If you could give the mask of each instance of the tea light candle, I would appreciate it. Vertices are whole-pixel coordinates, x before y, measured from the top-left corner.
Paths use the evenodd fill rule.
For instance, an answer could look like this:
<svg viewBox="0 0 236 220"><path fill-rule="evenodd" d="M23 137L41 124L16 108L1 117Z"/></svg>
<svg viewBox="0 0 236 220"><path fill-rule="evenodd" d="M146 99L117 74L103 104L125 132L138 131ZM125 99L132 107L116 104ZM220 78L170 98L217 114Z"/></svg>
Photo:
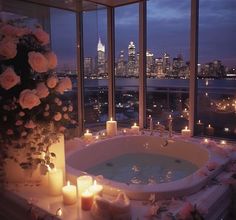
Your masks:
<svg viewBox="0 0 236 220"><path fill-rule="evenodd" d="M87 129L85 134L84 132L84 140L89 142L92 141L93 137L91 131L90 133L88 129Z"/></svg>
<svg viewBox="0 0 236 220"><path fill-rule="evenodd" d="M181 130L181 132L182 136L189 137L191 136L191 131L192 130L188 129L187 125L185 128Z"/></svg>
<svg viewBox="0 0 236 220"><path fill-rule="evenodd" d="M76 186L74 185L70 185L70 183L68 180L66 187L65 185L62 189L63 199L63 201L65 205L71 205L75 203L76 203L77 199L77 197Z"/></svg>
<svg viewBox="0 0 236 220"><path fill-rule="evenodd" d="M82 210L83 210L87 211L91 209L93 202L93 198L94 194L87 189L87 191L86 189L83 193L82 191L81 198L81 206Z"/></svg>
<svg viewBox="0 0 236 220"><path fill-rule="evenodd" d="M213 136L214 134L214 129L215 128L211 127L210 123L206 129L206 134L210 136Z"/></svg>
<svg viewBox="0 0 236 220"><path fill-rule="evenodd" d="M79 197L81 194L81 193L88 189L91 185L92 185L93 181L92 177L88 175L84 175L77 178L77 186Z"/></svg>
<svg viewBox="0 0 236 220"><path fill-rule="evenodd" d="M204 138L204 143L207 144L209 143L209 140L206 138Z"/></svg>
<svg viewBox="0 0 236 220"><path fill-rule="evenodd" d="M48 191L49 195L56 196L61 195L62 191L63 183L63 173L61 169L57 169L56 168L49 170L48 175Z"/></svg>
<svg viewBox="0 0 236 220"><path fill-rule="evenodd" d="M93 185L89 187L89 191L93 193L95 195L101 195L103 190L103 186L98 184L97 183L95 179Z"/></svg>
<svg viewBox="0 0 236 220"><path fill-rule="evenodd" d="M131 126L131 132L134 134L139 134L139 127L135 122L133 126Z"/></svg>
<svg viewBox="0 0 236 220"><path fill-rule="evenodd" d="M106 131L108 136L113 136L117 135L117 122L115 121L111 118L109 122L108 120L106 123Z"/></svg>

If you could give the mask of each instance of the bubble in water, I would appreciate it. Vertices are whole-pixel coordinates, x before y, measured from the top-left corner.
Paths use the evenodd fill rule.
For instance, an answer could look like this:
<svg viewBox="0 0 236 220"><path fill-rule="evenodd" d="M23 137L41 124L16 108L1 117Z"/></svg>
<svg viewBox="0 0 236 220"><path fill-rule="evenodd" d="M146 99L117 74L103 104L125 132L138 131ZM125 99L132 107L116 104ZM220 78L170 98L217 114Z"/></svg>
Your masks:
<svg viewBox="0 0 236 220"><path fill-rule="evenodd" d="M145 149L149 149L149 143L147 142L145 143L143 144L145 145L143 145Z"/></svg>
<svg viewBox="0 0 236 220"><path fill-rule="evenodd" d="M133 165L132 167L132 171L136 172L140 172L140 169L137 165Z"/></svg>

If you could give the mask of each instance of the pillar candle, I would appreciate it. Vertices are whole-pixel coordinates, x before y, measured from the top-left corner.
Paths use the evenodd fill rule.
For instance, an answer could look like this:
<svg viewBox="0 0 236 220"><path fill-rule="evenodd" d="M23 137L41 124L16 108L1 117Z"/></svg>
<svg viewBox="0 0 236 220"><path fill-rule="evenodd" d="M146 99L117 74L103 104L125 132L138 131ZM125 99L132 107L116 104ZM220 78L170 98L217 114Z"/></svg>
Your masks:
<svg viewBox="0 0 236 220"><path fill-rule="evenodd" d="M191 136L191 131L192 130L188 129L187 125L185 128L181 130L181 132L182 136L189 137Z"/></svg>
<svg viewBox="0 0 236 220"><path fill-rule="evenodd" d="M204 130L204 124L200 121L202 120L198 120L197 125L197 130L199 134L203 134Z"/></svg>
<svg viewBox="0 0 236 220"><path fill-rule="evenodd" d="M117 122L115 121L111 118L109 122L108 120L106 123L106 128L107 136L113 136L117 135Z"/></svg>
<svg viewBox="0 0 236 220"><path fill-rule="evenodd" d="M92 133L91 134L87 128L86 133L84 133L84 140L88 142L92 141L93 138Z"/></svg>
<svg viewBox="0 0 236 220"><path fill-rule="evenodd" d="M79 197L81 194L81 193L88 189L92 184L93 182L92 177L87 175L84 175L77 178L77 186Z"/></svg>
<svg viewBox="0 0 236 220"><path fill-rule="evenodd" d="M206 134L210 136L213 136L214 134L214 129L215 128L211 127L210 123L206 129Z"/></svg>
<svg viewBox="0 0 236 220"><path fill-rule="evenodd" d="M95 195L101 195L103 190L103 186L99 184L97 184L96 179L93 184L93 186L92 184L89 188L89 191L93 193Z"/></svg>
<svg viewBox="0 0 236 220"><path fill-rule="evenodd" d="M63 183L63 173L61 169L57 169L55 168L51 170L49 170L48 175L48 191L49 195L56 196L61 195L62 191Z"/></svg>
<svg viewBox="0 0 236 220"><path fill-rule="evenodd" d="M134 134L139 134L139 127L135 122L133 126L131 126L131 132Z"/></svg>
<svg viewBox="0 0 236 220"><path fill-rule="evenodd" d="M74 185L70 185L70 183L68 180L66 187L65 185L62 189L63 199L64 204L68 205L72 205L72 204L76 203L77 199L77 195L76 186Z"/></svg>
<svg viewBox="0 0 236 220"><path fill-rule="evenodd" d="M91 209L93 202L93 198L94 194L88 190L85 190L85 191L81 193L81 206L82 210L83 210L87 211Z"/></svg>

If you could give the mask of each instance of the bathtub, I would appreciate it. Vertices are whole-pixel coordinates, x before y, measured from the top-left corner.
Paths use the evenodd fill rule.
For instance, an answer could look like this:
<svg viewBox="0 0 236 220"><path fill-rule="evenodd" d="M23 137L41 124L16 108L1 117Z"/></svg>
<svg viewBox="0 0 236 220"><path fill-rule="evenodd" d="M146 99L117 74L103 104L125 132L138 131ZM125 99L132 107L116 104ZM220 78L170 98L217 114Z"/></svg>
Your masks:
<svg viewBox="0 0 236 220"><path fill-rule="evenodd" d="M198 143L180 140L178 139L169 141L165 147L166 140L157 136L139 135L124 135L98 141L85 146L82 142L78 142L77 149L71 152L66 156L67 174L67 178L72 182L76 184L76 178L86 173L84 171L93 166L123 154L134 153L142 153L159 154L189 161L194 164L200 169L205 166L213 157L211 152L206 148ZM199 175L197 171L188 176L178 180L166 183L150 184L129 184L118 182L97 176L95 179L104 186L104 193L111 195L115 195L120 191L124 191L131 199L140 200L148 199L151 194L156 194L158 199L169 199L175 197L180 197L189 195L196 192L206 185L209 180L220 172L221 167L213 171L207 176ZM148 148L143 147L148 144Z"/></svg>

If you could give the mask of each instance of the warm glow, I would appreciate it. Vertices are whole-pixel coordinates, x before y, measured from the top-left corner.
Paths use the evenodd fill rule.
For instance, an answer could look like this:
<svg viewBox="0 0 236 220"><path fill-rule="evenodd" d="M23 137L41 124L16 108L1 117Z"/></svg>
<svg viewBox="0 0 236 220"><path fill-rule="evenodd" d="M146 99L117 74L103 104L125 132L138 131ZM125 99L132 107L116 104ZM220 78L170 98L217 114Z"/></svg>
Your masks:
<svg viewBox="0 0 236 220"><path fill-rule="evenodd" d="M211 126L209 123L208 127L210 128Z"/></svg>
<svg viewBox="0 0 236 220"><path fill-rule="evenodd" d="M95 139L98 140L99 138L98 134L96 137L95 135Z"/></svg>
<svg viewBox="0 0 236 220"><path fill-rule="evenodd" d="M125 128L123 131L123 133L126 133L127 132Z"/></svg>
<svg viewBox="0 0 236 220"><path fill-rule="evenodd" d="M199 119L198 123L200 124L201 122Z"/></svg>
<svg viewBox="0 0 236 220"><path fill-rule="evenodd" d="M113 118L111 116L110 121L113 121Z"/></svg>
<svg viewBox="0 0 236 220"><path fill-rule="evenodd" d="M85 197L90 197L94 194L92 192L87 189L83 192L82 191L82 196Z"/></svg>
<svg viewBox="0 0 236 220"><path fill-rule="evenodd" d="M158 120L157 124L159 125L160 123Z"/></svg>
<svg viewBox="0 0 236 220"><path fill-rule="evenodd" d="M89 133L89 130L87 128L86 133Z"/></svg>
<svg viewBox="0 0 236 220"><path fill-rule="evenodd" d="M70 186L70 181L67 181L67 186Z"/></svg>
<svg viewBox="0 0 236 220"><path fill-rule="evenodd" d="M169 119L173 118L171 117L173 116L169 115Z"/></svg>
<svg viewBox="0 0 236 220"><path fill-rule="evenodd" d="M225 140L221 140L220 144L225 145L226 143L226 141Z"/></svg>
<svg viewBox="0 0 236 220"><path fill-rule="evenodd" d="M185 130L188 130L188 126L185 126Z"/></svg>
<svg viewBox="0 0 236 220"><path fill-rule="evenodd" d="M204 143L208 143L210 141L206 138L204 138Z"/></svg>
<svg viewBox="0 0 236 220"><path fill-rule="evenodd" d="M149 118L151 118L151 115L149 115Z"/></svg>
<svg viewBox="0 0 236 220"><path fill-rule="evenodd" d="M97 185L97 181L95 180L94 179L94 184L92 185L96 186Z"/></svg>
<svg viewBox="0 0 236 220"><path fill-rule="evenodd" d="M62 214L62 209L60 207L56 212L56 216L62 216L63 212Z"/></svg>
<svg viewBox="0 0 236 220"><path fill-rule="evenodd" d="M135 124L134 122L134 126L137 126L136 122Z"/></svg>

